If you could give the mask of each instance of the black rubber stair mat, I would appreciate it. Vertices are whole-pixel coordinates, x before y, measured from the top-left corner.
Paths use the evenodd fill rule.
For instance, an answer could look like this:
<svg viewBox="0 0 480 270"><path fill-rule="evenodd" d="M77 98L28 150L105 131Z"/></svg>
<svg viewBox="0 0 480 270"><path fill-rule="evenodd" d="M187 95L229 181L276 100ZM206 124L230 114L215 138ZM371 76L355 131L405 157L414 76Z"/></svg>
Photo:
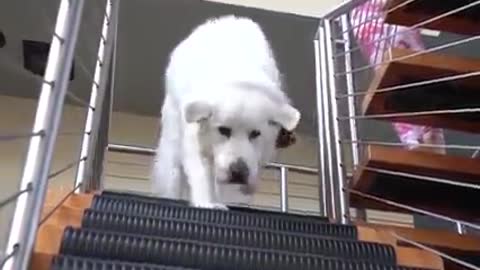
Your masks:
<svg viewBox="0 0 480 270"><path fill-rule="evenodd" d="M103 190L101 194L98 196L102 197L106 197L120 199L133 200L137 200L148 201L154 203L170 204L175 205L180 205L187 206L189 205L188 201L184 200L180 200L165 198L156 197L149 195L145 195L137 193L132 193L120 191L117 191Z"/></svg>
<svg viewBox="0 0 480 270"><path fill-rule="evenodd" d="M52 263L51 270L198 270L200 269L183 268L177 267L156 265L140 263L134 263L119 261L100 260L96 259L86 258L81 257L67 256L60 255L53 258Z"/></svg>
<svg viewBox="0 0 480 270"><path fill-rule="evenodd" d="M176 200L151 196L143 195L135 193L131 193L112 191L103 191L100 197L107 197L119 199L147 201L147 202L164 204L175 205L181 205L189 207L188 201L182 200ZM275 216L279 216L296 217L304 219L309 219L319 221L328 222L328 218L319 216L297 214L293 213L285 213L277 211L273 211L267 210L248 207L239 206L235 205L228 205L229 210L234 211L254 213L271 215Z"/></svg>
<svg viewBox="0 0 480 270"><path fill-rule="evenodd" d="M401 270L414 269L389 265L333 259L314 255L239 247L206 243L165 238L143 237L130 234L123 234L67 227L64 233L60 250L60 254L102 259L119 260L186 267L193 268L223 270L311 270L315 269L330 270Z"/></svg>
<svg viewBox="0 0 480 270"><path fill-rule="evenodd" d="M294 235L311 236L313 235L309 232L314 230L314 236L330 237L344 239L357 240L357 231L356 226L326 223L316 223L315 228L307 230L307 233L285 230L280 230L270 229L269 226L244 226L244 224L227 224L216 222L208 222L208 220L199 219L179 218L180 214L176 215L171 213L163 216L148 216L139 214L135 215L124 214L120 212L108 212L91 209L85 209L82 222L84 226L100 226L104 228L113 229L118 226L124 227L128 227L132 226L132 230L140 230L144 233L146 233L150 230L155 230L162 229L156 227L157 222L170 221L198 224L201 224L234 228L283 233ZM126 230L130 230L129 228L125 228Z"/></svg>
<svg viewBox="0 0 480 270"><path fill-rule="evenodd" d="M247 228L236 226L227 226L220 224L209 224L197 222L125 215L117 213L107 213L87 209L84 214L82 222L82 228L124 233L191 240L229 245L289 251L300 253L308 253L338 258L395 265L397 260L394 248L388 245L327 237L320 237L329 232L333 235L341 234L342 230L334 230L342 227L330 224L325 224L325 231L316 236L283 232L273 232L269 230L254 228Z"/></svg>
<svg viewBox="0 0 480 270"><path fill-rule="evenodd" d="M121 213L129 215L134 215L192 220L218 224L263 228L275 230L284 230L293 232L310 233L320 233L322 229L322 225L327 223L324 221L307 217L303 217L284 215L270 215L262 213L253 213L238 211L229 211L223 210L188 207L165 204L152 203L148 201L121 199L109 197L94 196L91 207L91 209L106 212ZM345 235L350 234L352 239L357 239L357 229L353 226L345 226L342 228L346 231Z"/></svg>

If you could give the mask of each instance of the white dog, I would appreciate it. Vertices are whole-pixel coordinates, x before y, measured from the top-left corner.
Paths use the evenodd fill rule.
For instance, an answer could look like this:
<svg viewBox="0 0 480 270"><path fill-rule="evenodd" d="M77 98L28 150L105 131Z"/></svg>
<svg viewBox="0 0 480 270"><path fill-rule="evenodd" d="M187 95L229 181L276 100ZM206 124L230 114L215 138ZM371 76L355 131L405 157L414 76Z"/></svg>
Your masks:
<svg viewBox="0 0 480 270"><path fill-rule="evenodd" d="M161 133L152 170L153 192L163 197L178 198L187 187L190 191L189 200L193 206L212 208L225 208L218 200L219 185L232 184L242 184L240 190L246 194L254 192L258 183L260 169L273 158L275 151L275 141L280 128L293 131L300 119L300 112L290 105L290 101L281 89L280 75L268 42L259 25L249 19L230 16L226 16L210 20L198 27L172 51L166 73L166 93L162 110L161 123Z"/></svg>

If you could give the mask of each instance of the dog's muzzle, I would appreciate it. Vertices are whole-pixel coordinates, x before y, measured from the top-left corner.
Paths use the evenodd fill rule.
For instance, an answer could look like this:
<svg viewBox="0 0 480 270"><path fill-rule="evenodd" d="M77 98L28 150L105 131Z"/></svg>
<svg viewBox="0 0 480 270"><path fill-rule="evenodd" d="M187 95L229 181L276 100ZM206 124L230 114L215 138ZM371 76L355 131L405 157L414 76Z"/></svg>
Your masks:
<svg viewBox="0 0 480 270"><path fill-rule="evenodd" d="M229 166L230 176L230 180L229 182L233 184L247 184L249 175L249 169L246 163L242 159L238 159L233 163Z"/></svg>

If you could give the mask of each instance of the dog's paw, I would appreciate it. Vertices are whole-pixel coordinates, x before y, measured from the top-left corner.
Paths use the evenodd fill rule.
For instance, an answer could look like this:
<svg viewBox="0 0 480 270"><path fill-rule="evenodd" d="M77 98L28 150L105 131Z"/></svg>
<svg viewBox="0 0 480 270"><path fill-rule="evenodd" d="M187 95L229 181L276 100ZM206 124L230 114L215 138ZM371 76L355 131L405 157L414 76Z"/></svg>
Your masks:
<svg viewBox="0 0 480 270"><path fill-rule="evenodd" d="M225 205L220 203L204 202L195 202L197 203L192 203L193 206L199 208L219 209L222 210L228 210L228 207Z"/></svg>

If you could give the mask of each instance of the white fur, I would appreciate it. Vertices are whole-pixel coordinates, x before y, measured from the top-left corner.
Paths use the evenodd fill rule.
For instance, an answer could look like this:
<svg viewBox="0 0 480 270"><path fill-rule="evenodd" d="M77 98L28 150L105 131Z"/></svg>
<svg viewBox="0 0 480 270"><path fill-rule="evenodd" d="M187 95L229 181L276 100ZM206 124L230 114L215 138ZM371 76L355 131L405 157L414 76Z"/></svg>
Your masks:
<svg viewBox="0 0 480 270"><path fill-rule="evenodd" d="M220 185L228 184L230 176L229 166L236 160L243 159L248 166L250 172L247 184L241 187L244 193L253 192L257 185L261 167L271 160L275 152L275 139L281 126L292 131L300 120L300 113L289 104L289 100L281 88L280 75L268 42L260 27L250 19L226 16L210 20L198 27L172 51L166 73L166 93L162 110L161 123L162 128L152 171L153 192L163 197L180 198L185 190L190 189L189 201L194 205L201 207L224 207L218 202ZM232 128L232 136L228 138L218 132L218 126L226 126ZM254 139L248 138L252 130L259 130L261 135Z"/></svg>

